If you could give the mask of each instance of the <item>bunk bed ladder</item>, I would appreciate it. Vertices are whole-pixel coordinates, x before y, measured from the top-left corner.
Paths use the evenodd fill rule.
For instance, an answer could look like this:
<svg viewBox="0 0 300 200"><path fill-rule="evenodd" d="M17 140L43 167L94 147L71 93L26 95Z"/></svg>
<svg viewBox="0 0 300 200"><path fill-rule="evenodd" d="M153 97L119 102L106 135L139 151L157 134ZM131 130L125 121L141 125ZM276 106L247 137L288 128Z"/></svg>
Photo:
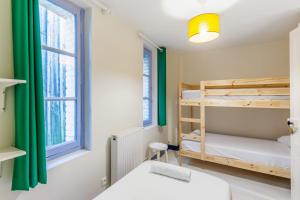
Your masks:
<svg viewBox="0 0 300 200"><path fill-rule="evenodd" d="M180 151L179 152L182 152L182 148L181 143L183 139L190 139L195 140L200 142L203 140L204 142L205 134L201 134L200 136L196 136L183 133L183 128L182 124L184 123L188 123L190 124L190 128L193 132L195 127L194 123L199 124L201 130L202 129L204 128L204 133L205 131L205 126L203 127L202 128L201 124L205 124L201 121L201 117L200 115L200 118L195 118L194 113L193 107L197 107L201 110L204 111L205 109L200 107L205 104L200 103L195 105L196 104L183 104L181 103L183 99L182 93L184 89L188 88L191 89L195 89L196 86L199 90L199 86L195 85L182 85L180 82L178 89L179 96L178 101L178 134L179 132L178 142L180 147ZM182 116L182 108L183 106L187 107L188 105L190 108L190 118L186 118ZM179 164L182 165L182 155L179 153ZM205 113L201 114L201 115L205 116ZM201 156L201 160L202 158L204 156Z"/></svg>

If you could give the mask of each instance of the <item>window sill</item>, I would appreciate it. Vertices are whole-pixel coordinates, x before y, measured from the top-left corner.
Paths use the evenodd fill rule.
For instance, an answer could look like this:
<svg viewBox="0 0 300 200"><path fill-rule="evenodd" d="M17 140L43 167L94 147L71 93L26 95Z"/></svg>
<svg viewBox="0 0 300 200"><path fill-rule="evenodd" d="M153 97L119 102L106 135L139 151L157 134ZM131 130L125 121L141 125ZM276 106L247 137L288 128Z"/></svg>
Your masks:
<svg viewBox="0 0 300 200"><path fill-rule="evenodd" d="M151 126L143 127L143 130L148 130L156 128L158 128L158 125L149 125Z"/></svg>
<svg viewBox="0 0 300 200"><path fill-rule="evenodd" d="M74 152L58 158L51 160L47 162L47 170L50 170L64 164L73 160L79 157L81 157L88 154L91 151L85 150L79 150L75 152Z"/></svg>

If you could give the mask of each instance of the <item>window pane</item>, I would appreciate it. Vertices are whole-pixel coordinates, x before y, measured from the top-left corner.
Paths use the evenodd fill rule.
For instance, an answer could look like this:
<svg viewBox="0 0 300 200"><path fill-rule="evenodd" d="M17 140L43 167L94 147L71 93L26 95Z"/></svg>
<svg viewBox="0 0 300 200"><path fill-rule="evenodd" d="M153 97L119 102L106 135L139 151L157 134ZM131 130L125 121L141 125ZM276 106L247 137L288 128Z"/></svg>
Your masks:
<svg viewBox="0 0 300 200"><path fill-rule="evenodd" d="M149 75L149 76L151 75L152 61L152 55L151 51L145 48L144 51L144 62L143 71L144 75Z"/></svg>
<svg viewBox="0 0 300 200"><path fill-rule="evenodd" d="M149 99L144 99L143 102L143 117L144 115L143 119L144 121L148 121L151 120L151 107L150 103L151 103Z"/></svg>
<svg viewBox="0 0 300 200"><path fill-rule="evenodd" d="M150 98L151 96L151 81L150 77L143 76L143 97L146 98Z"/></svg>
<svg viewBox="0 0 300 200"><path fill-rule="evenodd" d="M47 136L46 140L46 144L48 148L49 147L64 143L76 141L76 122L75 124L76 118L76 102L74 101L46 101L45 104L45 119L46 123L45 123Z"/></svg>
<svg viewBox="0 0 300 200"><path fill-rule="evenodd" d="M75 58L50 52L45 50L42 51L43 66L44 88L44 97L75 97L76 91L76 77Z"/></svg>
<svg viewBox="0 0 300 200"><path fill-rule="evenodd" d="M41 36L42 45L44 45L62 50L72 53L75 53L75 16L71 13L57 6L46 0L41 2L40 6Z"/></svg>
<svg viewBox="0 0 300 200"><path fill-rule="evenodd" d="M146 126L151 125L152 121L152 104L151 100L152 96L152 78L151 74L152 68L152 53L150 49L144 48L143 70L143 75L144 73L143 80L143 114L144 126Z"/></svg>
<svg viewBox="0 0 300 200"><path fill-rule="evenodd" d="M81 21L84 11L71 2L64 0L40 0L40 24L42 48L43 82L44 96L45 100L44 104L45 110L45 121L47 152L47 158L51 159L76 150L81 148L81 135L80 126L81 104L81 79L79 69L81 68L80 61L82 59L81 50L82 39L80 36L83 21Z"/></svg>

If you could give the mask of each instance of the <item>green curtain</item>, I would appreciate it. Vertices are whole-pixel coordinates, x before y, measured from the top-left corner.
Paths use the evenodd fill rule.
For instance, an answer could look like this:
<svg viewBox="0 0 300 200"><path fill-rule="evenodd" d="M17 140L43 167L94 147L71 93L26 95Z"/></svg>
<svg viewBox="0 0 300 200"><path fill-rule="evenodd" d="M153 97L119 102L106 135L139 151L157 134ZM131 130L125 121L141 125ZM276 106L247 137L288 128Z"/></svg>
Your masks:
<svg viewBox="0 0 300 200"><path fill-rule="evenodd" d="M27 151L25 156L15 159L13 175L12 190L28 190L35 187L39 182L45 184L47 181L46 156L44 121L43 90L41 47L39 15L39 0L12 0L12 17L13 39L14 67L14 74L16 79L22 79L27 81L26 84L17 86L15 90L15 144L17 148Z"/></svg>
<svg viewBox="0 0 300 200"><path fill-rule="evenodd" d="M166 110L166 67L166 48L162 47L160 48L163 50L158 49L157 51L158 73L158 125L161 126L165 126L167 125L167 121L166 116L167 115Z"/></svg>

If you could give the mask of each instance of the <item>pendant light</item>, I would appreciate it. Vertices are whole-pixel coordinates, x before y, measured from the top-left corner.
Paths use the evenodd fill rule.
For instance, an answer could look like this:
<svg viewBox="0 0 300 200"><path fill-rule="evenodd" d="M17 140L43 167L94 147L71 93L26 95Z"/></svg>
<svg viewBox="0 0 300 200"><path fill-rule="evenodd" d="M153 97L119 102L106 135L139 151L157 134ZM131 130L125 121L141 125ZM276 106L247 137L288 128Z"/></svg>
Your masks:
<svg viewBox="0 0 300 200"><path fill-rule="evenodd" d="M218 38L220 34L220 22L219 15L214 13L204 13L206 14L201 14L194 17L189 21L188 26L188 37L190 42L195 43L201 43L208 42L214 40Z"/></svg>

